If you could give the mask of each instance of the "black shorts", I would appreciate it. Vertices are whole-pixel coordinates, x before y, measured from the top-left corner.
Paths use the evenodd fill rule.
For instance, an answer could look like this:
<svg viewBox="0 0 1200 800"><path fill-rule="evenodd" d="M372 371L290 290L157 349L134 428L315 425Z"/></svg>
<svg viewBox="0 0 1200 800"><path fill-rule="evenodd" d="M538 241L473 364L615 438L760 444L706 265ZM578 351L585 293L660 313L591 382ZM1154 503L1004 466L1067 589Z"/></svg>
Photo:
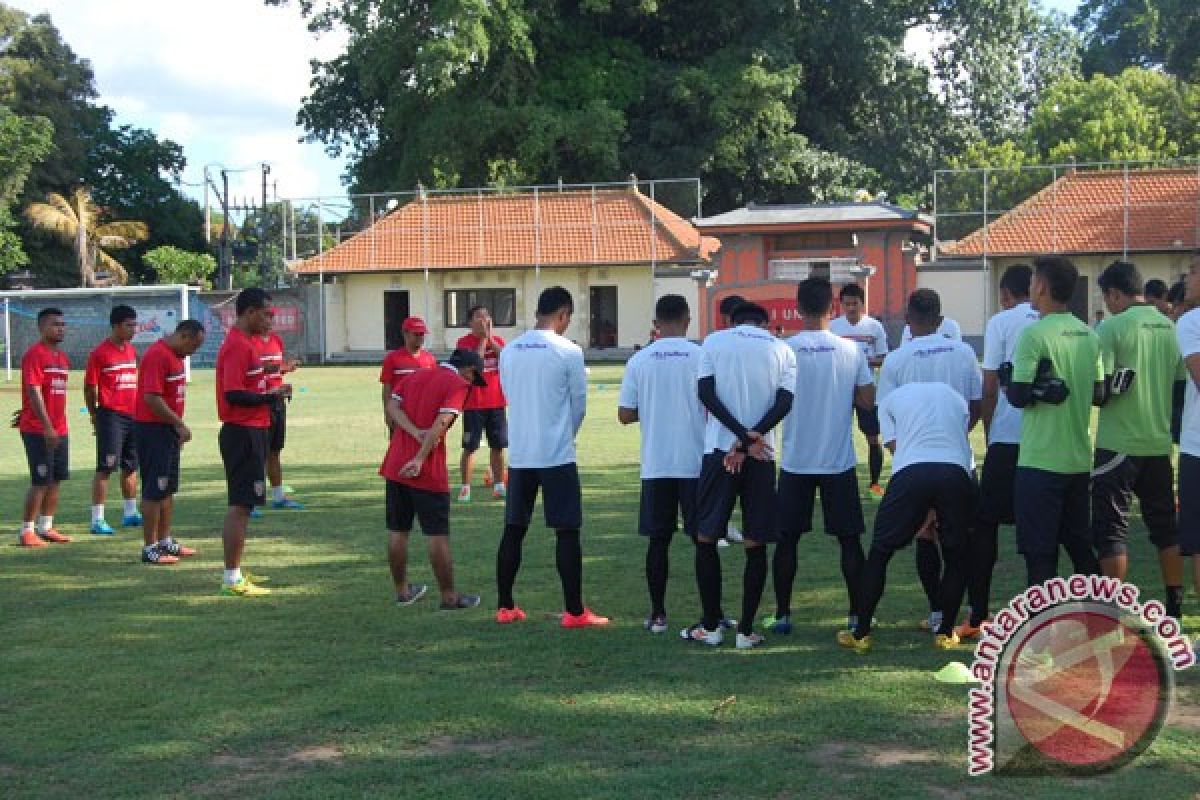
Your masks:
<svg viewBox="0 0 1200 800"><path fill-rule="evenodd" d="M1090 506L1090 473L1058 473L1030 467L1018 467L1014 484L1017 550L1020 554L1030 556L1045 556L1056 555L1060 546L1068 548L1092 549L1089 520Z"/></svg>
<svg viewBox="0 0 1200 800"><path fill-rule="evenodd" d="M530 524L540 487L542 492L545 524L554 530L576 530L582 527L582 507L581 488L576 463L571 463L547 468L509 468L505 517L505 524L526 527Z"/></svg>
<svg viewBox="0 0 1200 800"><path fill-rule="evenodd" d="M682 516L684 533L694 540L696 533L696 508L698 479L661 478L659 479L642 479L639 515L639 534L652 538L670 539L678 528L678 518Z"/></svg>
<svg viewBox="0 0 1200 800"><path fill-rule="evenodd" d="M105 408L97 408L95 419L96 472L109 476L118 466L123 473L135 473L138 468L138 459L135 443L134 420L130 417Z"/></svg>
<svg viewBox="0 0 1200 800"><path fill-rule="evenodd" d="M976 513L977 489L973 476L959 465L940 463L919 463L905 467L891 477L875 518L871 550L893 553L911 543L932 508L938 515L938 541L943 551L962 553L967 544L970 527Z"/></svg>
<svg viewBox="0 0 1200 800"><path fill-rule="evenodd" d="M1200 458L1182 453L1179 456L1178 476L1179 518L1179 540L1182 554L1186 556L1200 556Z"/></svg>
<svg viewBox="0 0 1200 800"><path fill-rule="evenodd" d="M1091 497L1092 541L1100 559L1127 553L1129 511L1132 497L1136 494L1151 542L1161 549L1178 545L1179 539L1174 490L1174 475L1170 456L1130 456L1099 448L1095 452Z"/></svg>
<svg viewBox="0 0 1200 800"><path fill-rule="evenodd" d="M268 445L268 452L273 453L281 452L284 448L286 439L287 413L286 403L281 400L272 404L271 411L271 421Z"/></svg>
<svg viewBox="0 0 1200 800"><path fill-rule="evenodd" d="M250 427L224 422L219 433L219 447L225 470L229 505L250 508L263 505L265 500L265 487L264 476L269 434L269 428Z"/></svg>
<svg viewBox="0 0 1200 800"><path fill-rule="evenodd" d="M485 431L489 448L494 449L504 449L508 447L508 428L505 408L468 410L463 413L463 425L462 448L469 453L479 450Z"/></svg>
<svg viewBox="0 0 1200 800"><path fill-rule="evenodd" d="M744 537L760 544L776 540L778 514L776 488L776 467L774 461L765 462L750 458L745 459L741 472L735 475L726 471L723 464L726 453L719 450L704 455L698 489L697 516L698 535L715 541L725 535L735 506L740 501Z"/></svg>
<svg viewBox="0 0 1200 800"><path fill-rule="evenodd" d="M61 436L55 449L51 451L47 449L43 434L22 432L21 437L25 448L32 486L45 486L69 479L69 457L68 436Z"/></svg>
<svg viewBox="0 0 1200 800"><path fill-rule="evenodd" d="M1010 443L995 443L988 447L983 463L980 484L980 500L977 517L980 523L987 525L1014 524L1016 520L1014 508L1014 489L1019 449L1019 445Z"/></svg>
<svg viewBox="0 0 1200 800"><path fill-rule="evenodd" d="M175 494L179 487L181 443L173 426L163 423L137 421L135 425L138 460L140 464L141 492L143 500L157 502Z"/></svg>
<svg viewBox="0 0 1200 800"><path fill-rule="evenodd" d="M836 537L859 536L866 532L856 470L852 468L844 472L832 474L799 474L781 470L778 482L778 513L780 533L785 540L795 541L803 534L812 530L816 494L819 488L825 533Z"/></svg>
<svg viewBox="0 0 1200 800"><path fill-rule="evenodd" d="M881 429L878 414L878 407L874 406L870 409L864 409L855 404L854 409L859 430L866 436L879 436Z"/></svg>
<svg viewBox="0 0 1200 800"><path fill-rule="evenodd" d="M402 483L386 480L386 524L389 532L404 533L412 532L414 518L419 521L422 532L427 536L444 536L449 534L450 495L446 493L419 489Z"/></svg>

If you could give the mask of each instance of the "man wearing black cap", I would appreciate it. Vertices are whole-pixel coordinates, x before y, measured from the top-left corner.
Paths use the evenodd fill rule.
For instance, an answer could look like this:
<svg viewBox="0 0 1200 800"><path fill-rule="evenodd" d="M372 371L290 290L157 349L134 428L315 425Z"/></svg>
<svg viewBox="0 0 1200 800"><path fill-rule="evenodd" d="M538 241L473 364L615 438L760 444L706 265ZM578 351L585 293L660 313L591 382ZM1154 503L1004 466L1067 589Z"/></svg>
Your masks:
<svg viewBox="0 0 1200 800"><path fill-rule="evenodd" d="M461 413L473 387L485 387L483 359L474 351L458 348L438 369L417 371L394 389L387 409L393 432L387 454L378 473L386 479L386 522L389 533L389 561L399 605L411 605L426 593L427 585L407 582L408 539L415 517L427 538L430 561L441 593L441 610L452 610L475 607L481 602L478 595L458 593L454 588L452 558L448 539L450 498L445 441L445 435Z"/></svg>

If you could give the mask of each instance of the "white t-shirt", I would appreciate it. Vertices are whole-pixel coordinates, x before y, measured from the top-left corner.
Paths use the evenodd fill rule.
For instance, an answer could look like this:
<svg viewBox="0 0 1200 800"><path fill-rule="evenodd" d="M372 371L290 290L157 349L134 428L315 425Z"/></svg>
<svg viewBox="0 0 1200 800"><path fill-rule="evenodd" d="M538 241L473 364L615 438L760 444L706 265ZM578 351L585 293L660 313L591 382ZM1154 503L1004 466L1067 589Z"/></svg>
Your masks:
<svg viewBox="0 0 1200 800"><path fill-rule="evenodd" d="M985 330L984 349L982 364L983 370L996 371L1004 362L1011 362L1021 331L1041 318L1028 301L994 315L988 322ZM1000 390L989 430L988 443L1020 444L1021 412L1008 402L1005 391Z"/></svg>
<svg viewBox="0 0 1200 800"><path fill-rule="evenodd" d="M697 385L701 353L700 347L684 338L662 338L636 353L628 362L622 381L618 401L618 407L637 410L641 429L641 479L674 478L699 478L704 447L706 412L698 397Z"/></svg>
<svg viewBox="0 0 1200 800"><path fill-rule="evenodd" d="M752 325L743 325L711 333L704 341L698 378L715 377L716 395L736 420L748 428L758 423L774 404L779 389L793 390L796 382L796 358L790 347L767 331ZM705 454L718 450L729 452L735 445L738 438L713 416L709 414L705 437ZM765 436L768 446L774 447L774 431Z"/></svg>
<svg viewBox="0 0 1200 800"><path fill-rule="evenodd" d="M1189 372L1186 383L1185 400L1180 441L1180 452L1195 457L1200 457L1200 394ZM1193 309L1182 316L1176 323L1176 333L1181 353L1184 359L1200 352L1200 309Z"/></svg>
<svg viewBox="0 0 1200 800"><path fill-rule="evenodd" d="M958 465L970 474L973 468L973 456L967 434L969 415L967 404L960 394L944 383L936 382L914 382L897 388L880 401L879 410L882 442L896 442L896 448L892 460L892 474L896 474L906 467L922 463L941 463Z"/></svg>
<svg viewBox="0 0 1200 800"><path fill-rule="evenodd" d="M514 468L527 469L552 467L576 462L574 438L582 423L586 409L587 381L583 352L576 344L552 331L535 329L527 332L507 344L499 355L499 371L501 384L508 402L509 436L509 463Z"/></svg>
<svg viewBox="0 0 1200 800"><path fill-rule="evenodd" d="M942 321L937 330L936 334L949 339L961 341L962 337L961 330L957 322L951 318L947 317L943 317ZM902 334L902 344L910 342L914 338L908 325L906 325Z"/></svg>
<svg viewBox="0 0 1200 800"><path fill-rule="evenodd" d="M936 333L912 340L886 356L880 371L878 399L882 400L888 393L905 384L917 382L941 382L949 385L961 394L965 401L973 401L982 399L982 375L973 349L963 342L950 340Z"/></svg>
<svg viewBox="0 0 1200 800"><path fill-rule="evenodd" d="M784 422L782 469L795 474L839 474L855 467L856 461L851 423L855 387L873 384L873 379L866 357L857 344L829 331L803 331L786 341L796 358L795 402Z"/></svg>
<svg viewBox="0 0 1200 800"><path fill-rule="evenodd" d="M866 315L862 316L857 324L852 324L844 315L831 320L829 329L833 334L852 341L857 344L868 359L885 356L889 351L886 332L880 321Z"/></svg>

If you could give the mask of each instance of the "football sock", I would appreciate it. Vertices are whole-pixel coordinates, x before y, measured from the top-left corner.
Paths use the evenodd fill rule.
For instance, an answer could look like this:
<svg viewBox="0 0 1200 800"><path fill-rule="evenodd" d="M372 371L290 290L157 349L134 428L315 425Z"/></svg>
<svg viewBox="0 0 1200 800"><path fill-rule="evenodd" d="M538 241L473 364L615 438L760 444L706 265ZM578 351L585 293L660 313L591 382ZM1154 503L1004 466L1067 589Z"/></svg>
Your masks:
<svg viewBox="0 0 1200 800"><path fill-rule="evenodd" d="M523 540L527 531L527 526L506 525L497 551L497 573L498 607L506 609L516 608L513 598L513 586L521 564Z"/></svg>
<svg viewBox="0 0 1200 800"><path fill-rule="evenodd" d="M579 529L558 529L556 533L556 565L562 586L565 610L572 615L582 614L584 609L582 598L582 554Z"/></svg>
<svg viewBox="0 0 1200 800"><path fill-rule="evenodd" d="M721 621L721 566L716 542L697 542L695 550L695 567L698 591L700 595L703 613L702 623L705 629L710 631L717 630Z"/></svg>
<svg viewBox="0 0 1200 800"><path fill-rule="evenodd" d="M1182 586L1166 586L1166 614L1181 622L1182 614L1182 607L1185 594L1184 590Z"/></svg>
<svg viewBox="0 0 1200 800"><path fill-rule="evenodd" d="M742 635L749 635L753 633L754 622L766 581L768 566L766 546L746 547L745 553L746 559L743 576L743 598L742 617L739 621L738 630Z"/></svg>
<svg viewBox="0 0 1200 800"><path fill-rule="evenodd" d="M776 618L790 615L790 604L797 568L797 548L796 543L791 537L784 535L777 544L773 555L771 571L776 602Z"/></svg>
<svg viewBox="0 0 1200 800"><path fill-rule="evenodd" d="M93 524L104 520L105 512L105 508L104 504L93 504L91 507L91 520Z"/></svg>
<svg viewBox="0 0 1200 800"><path fill-rule="evenodd" d="M284 487L281 485L271 487L272 496L273 502L282 503L286 498Z"/></svg>
<svg viewBox="0 0 1200 800"><path fill-rule="evenodd" d="M980 523L975 525L969 545L970 549L970 557L968 577L968 599L970 607L970 625L977 628L988 615L991 583L998 552L998 526L993 523Z"/></svg>
<svg viewBox="0 0 1200 800"><path fill-rule="evenodd" d="M645 564L647 584L651 602L651 616L665 615L665 594L669 571L669 538L663 537L654 537L649 540Z"/></svg>
<svg viewBox="0 0 1200 800"><path fill-rule="evenodd" d="M868 446L870 483L874 485L879 483L882 470L884 457L882 445L878 443L869 443Z"/></svg>
<svg viewBox="0 0 1200 800"><path fill-rule="evenodd" d="M227 586L231 586L235 585L243 580L243 576L240 567L237 568L224 570L223 583Z"/></svg>
<svg viewBox="0 0 1200 800"><path fill-rule="evenodd" d="M865 559L860 536L845 536L838 539L841 552L840 563L844 580L847 590L850 613L853 614L856 607L856 592L861 580L861 575Z"/></svg>
<svg viewBox="0 0 1200 800"><path fill-rule="evenodd" d="M123 502L123 512L124 516L132 516L136 514L138 510L136 498L126 498Z"/></svg>
<svg viewBox="0 0 1200 800"><path fill-rule="evenodd" d="M874 613L885 588L887 567L894 553L872 549L863 566L858 592L857 625L854 631L855 637L860 639L870 634Z"/></svg>
<svg viewBox="0 0 1200 800"><path fill-rule="evenodd" d="M927 539L916 539L916 565L919 578L928 601L930 611L939 611L942 561L938 546L935 542Z"/></svg>
<svg viewBox="0 0 1200 800"><path fill-rule="evenodd" d="M53 516L42 515L37 518L37 530L40 532L44 532L51 529L53 526Z"/></svg>

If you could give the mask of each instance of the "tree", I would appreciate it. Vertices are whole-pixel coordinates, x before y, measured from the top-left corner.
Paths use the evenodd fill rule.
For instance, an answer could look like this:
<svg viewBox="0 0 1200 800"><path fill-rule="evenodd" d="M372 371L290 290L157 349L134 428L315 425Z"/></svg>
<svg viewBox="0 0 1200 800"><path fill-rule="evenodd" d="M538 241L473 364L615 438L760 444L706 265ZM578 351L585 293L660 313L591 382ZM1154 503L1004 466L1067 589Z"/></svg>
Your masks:
<svg viewBox="0 0 1200 800"><path fill-rule="evenodd" d="M138 221L113 221L103 222L101 209L95 204L86 188L78 186L68 198L52 192L45 202L36 202L27 207L25 216L35 228L47 232L73 248L79 271L80 286L89 287L96 284L96 267L101 264L108 269L117 284L125 284L129 278L126 269L102 248L123 249L148 237L149 233L145 223Z"/></svg>
<svg viewBox="0 0 1200 800"><path fill-rule="evenodd" d="M196 284L206 287L210 286L209 280L216 270L217 265L215 259L207 253L198 253L185 251L170 245L157 247L147 252L143 258L144 262L153 270L159 284Z"/></svg>
<svg viewBox="0 0 1200 800"><path fill-rule="evenodd" d="M1085 47L1083 61L1087 74L1100 73L1114 75L1129 66L1165 68L1168 72L1185 80L1200 81L1200 5L1194 0L1083 0L1074 17L1075 25L1084 32Z"/></svg>
<svg viewBox="0 0 1200 800"><path fill-rule="evenodd" d="M5 272L28 263L28 257L16 232L17 222L12 213L12 207L20 195L30 171L51 149L52 126L42 117L22 117L0 105L0 272Z"/></svg>

